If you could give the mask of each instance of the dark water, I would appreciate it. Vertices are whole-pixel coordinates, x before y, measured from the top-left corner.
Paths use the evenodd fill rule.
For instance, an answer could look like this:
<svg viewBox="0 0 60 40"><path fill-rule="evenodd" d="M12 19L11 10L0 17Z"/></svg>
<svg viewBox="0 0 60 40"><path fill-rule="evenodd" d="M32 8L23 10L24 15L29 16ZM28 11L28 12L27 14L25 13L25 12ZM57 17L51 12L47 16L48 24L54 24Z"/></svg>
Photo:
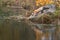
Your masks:
<svg viewBox="0 0 60 40"><path fill-rule="evenodd" d="M32 30L31 27L24 22L19 22L11 19L11 20L4 19L6 20L2 19L0 21L0 40L35 40L35 34Z"/></svg>

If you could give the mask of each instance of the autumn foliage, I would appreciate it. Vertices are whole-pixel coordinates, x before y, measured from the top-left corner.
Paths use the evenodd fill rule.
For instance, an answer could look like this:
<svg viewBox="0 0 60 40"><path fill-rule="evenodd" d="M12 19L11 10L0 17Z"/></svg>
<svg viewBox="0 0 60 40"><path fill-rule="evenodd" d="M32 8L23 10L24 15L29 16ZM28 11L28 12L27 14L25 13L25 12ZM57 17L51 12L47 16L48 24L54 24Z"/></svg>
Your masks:
<svg viewBox="0 0 60 40"><path fill-rule="evenodd" d="M51 0L36 0L36 6L42 5L41 6L48 4L50 4L55 3Z"/></svg>

